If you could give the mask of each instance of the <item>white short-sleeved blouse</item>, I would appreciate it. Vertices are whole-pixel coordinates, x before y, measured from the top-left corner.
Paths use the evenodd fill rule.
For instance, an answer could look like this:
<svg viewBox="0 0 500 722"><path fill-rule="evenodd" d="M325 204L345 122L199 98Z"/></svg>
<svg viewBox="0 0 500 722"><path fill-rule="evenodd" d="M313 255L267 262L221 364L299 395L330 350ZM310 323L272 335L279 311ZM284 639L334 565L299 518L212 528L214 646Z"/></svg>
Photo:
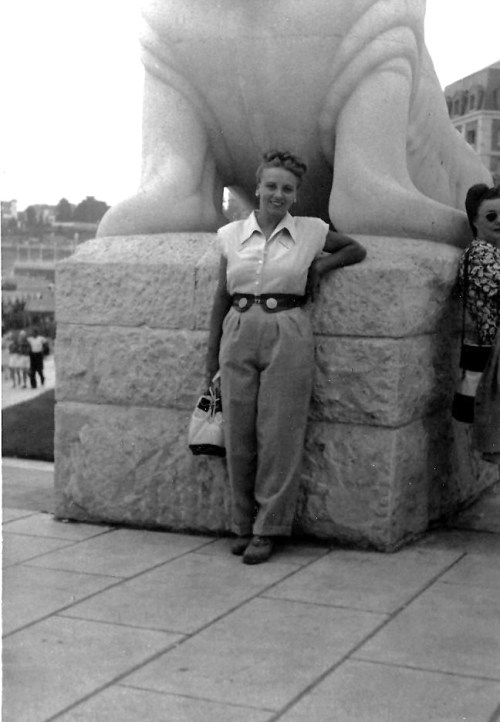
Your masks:
<svg viewBox="0 0 500 722"><path fill-rule="evenodd" d="M286 215L276 228L270 238L266 240L253 211L247 219L233 222L219 229L218 234L221 253L227 260L227 289L230 294L238 293L253 294L282 293L304 295L308 270L313 260L323 251L329 226L319 218Z"/></svg>

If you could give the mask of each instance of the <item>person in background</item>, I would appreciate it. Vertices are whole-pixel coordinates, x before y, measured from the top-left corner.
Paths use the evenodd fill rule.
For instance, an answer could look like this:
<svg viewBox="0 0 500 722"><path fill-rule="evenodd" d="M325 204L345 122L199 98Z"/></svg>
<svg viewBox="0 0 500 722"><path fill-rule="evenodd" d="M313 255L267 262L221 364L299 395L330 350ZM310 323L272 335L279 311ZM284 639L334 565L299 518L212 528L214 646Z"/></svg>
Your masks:
<svg viewBox="0 0 500 722"><path fill-rule="evenodd" d="M258 209L246 219L232 222L218 230L221 253L219 280L212 311L206 365L208 385L220 367L227 465L232 490L233 512L233 531L238 535L231 550L247 564L264 563L272 553L276 536L290 536L300 478L300 470L314 371L314 340L309 313L305 306L307 285L313 300L322 275L335 269L362 261L366 254L362 246L349 237L330 230L327 224L318 218L291 216L290 211L297 197L306 165L289 152L269 151L257 171Z"/></svg>
<svg viewBox="0 0 500 722"><path fill-rule="evenodd" d="M37 381L36 376L39 376L41 385L43 386L45 382L44 373L44 349L46 346L47 342L45 338L39 335L38 329L34 328L32 334L27 340L31 350L30 357L30 380L32 388L37 388Z"/></svg>
<svg viewBox="0 0 500 722"><path fill-rule="evenodd" d="M12 333L9 331L2 335L2 379L7 381L10 377L10 369L9 362L10 356L9 349L12 339Z"/></svg>
<svg viewBox="0 0 500 722"><path fill-rule="evenodd" d="M477 344L493 347L477 391L473 427L473 441L475 446L482 454L484 459L493 463L500 464L500 272L500 188L488 186L484 184L476 184L469 189L465 204L473 239L471 243L461 256L458 277L459 290L466 294L465 302L467 311L472 321L474 338L470 340Z"/></svg>
<svg viewBox="0 0 500 722"><path fill-rule="evenodd" d="M12 387L15 388L21 385L21 380L22 376L21 371L21 358L19 352L19 338L18 334L12 334L8 348L9 354L9 358L8 362L9 368L10 378L12 382Z"/></svg>
<svg viewBox="0 0 500 722"><path fill-rule="evenodd" d="M27 389L27 382L30 375L31 357L31 348L27 338L27 334L24 330L20 330L18 338L18 345L17 349L19 357L18 361L19 363L19 369L22 381L22 387Z"/></svg>

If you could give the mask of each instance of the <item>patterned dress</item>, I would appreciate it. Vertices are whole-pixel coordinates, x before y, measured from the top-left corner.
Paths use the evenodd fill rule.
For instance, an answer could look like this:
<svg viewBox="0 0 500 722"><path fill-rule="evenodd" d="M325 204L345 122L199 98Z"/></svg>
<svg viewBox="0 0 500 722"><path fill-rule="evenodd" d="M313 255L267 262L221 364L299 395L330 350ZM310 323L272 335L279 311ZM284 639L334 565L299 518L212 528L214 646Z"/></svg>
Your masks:
<svg viewBox="0 0 500 722"><path fill-rule="evenodd" d="M474 240L469 247L469 251L466 308L475 325L479 344L495 344L478 387L476 396L473 429L473 440L475 448L482 453L484 459L493 463L500 464L500 334L496 333L500 325L500 250L491 244L481 240ZM464 288L464 275L467 250L461 257L459 271L459 287L463 294Z"/></svg>
<svg viewBox="0 0 500 722"><path fill-rule="evenodd" d="M462 294L464 290L464 279L465 263L468 253L468 272L466 308L475 325L479 343L485 345L494 344L497 331L500 324L500 249L489 243L476 238L462 255L460 261L458 278L459 282L459 288Z"/></svg>

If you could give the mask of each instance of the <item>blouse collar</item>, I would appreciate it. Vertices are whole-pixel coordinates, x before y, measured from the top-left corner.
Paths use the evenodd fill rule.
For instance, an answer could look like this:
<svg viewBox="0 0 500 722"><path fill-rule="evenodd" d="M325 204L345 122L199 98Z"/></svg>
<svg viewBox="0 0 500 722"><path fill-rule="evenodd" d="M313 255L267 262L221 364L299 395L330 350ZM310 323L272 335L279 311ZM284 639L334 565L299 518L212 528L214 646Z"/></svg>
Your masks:
<svg viewBox="0 0 500 722"><path fill-rule="evenodd" d="M254 232L262 233L262 230L258 222L255 211L253 211L243 223L243 228L241 236L241 244L243 244L250 239ZM268 239L269 241L281 231L283 230L287 230L290 238L295 244L296 240L296 226L294 217L287 213L274 230L270 238Z"/></svg>

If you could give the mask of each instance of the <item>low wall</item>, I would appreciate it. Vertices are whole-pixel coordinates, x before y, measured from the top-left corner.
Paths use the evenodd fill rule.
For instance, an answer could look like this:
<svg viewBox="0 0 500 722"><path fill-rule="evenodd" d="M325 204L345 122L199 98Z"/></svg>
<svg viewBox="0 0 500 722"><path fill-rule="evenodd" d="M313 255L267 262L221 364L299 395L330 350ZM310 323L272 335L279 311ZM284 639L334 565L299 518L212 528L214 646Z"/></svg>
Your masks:
<svg viewBox="0 0 500 722"><path fill-rule="evenodd" d="M72 257L57 264L57 298L55 479L58 517L177 530L224 533L230 529L230 498L224 459L191 456L186 440L189 417L201 388L209 317L218 268L214 234L178 234L104 238L85 242ZM302 488L296 511L296 532L390 551L423 531L433 521L469 502L497 479L496 470L469 451L468 429L451 422L449 411L457 359L457 308L450 299L459 252L454 248L422 241L356 236L369 252L365 262L336 272L323 280L320 297L312 309L317 351L316 379L305 448Z"/></svg>

